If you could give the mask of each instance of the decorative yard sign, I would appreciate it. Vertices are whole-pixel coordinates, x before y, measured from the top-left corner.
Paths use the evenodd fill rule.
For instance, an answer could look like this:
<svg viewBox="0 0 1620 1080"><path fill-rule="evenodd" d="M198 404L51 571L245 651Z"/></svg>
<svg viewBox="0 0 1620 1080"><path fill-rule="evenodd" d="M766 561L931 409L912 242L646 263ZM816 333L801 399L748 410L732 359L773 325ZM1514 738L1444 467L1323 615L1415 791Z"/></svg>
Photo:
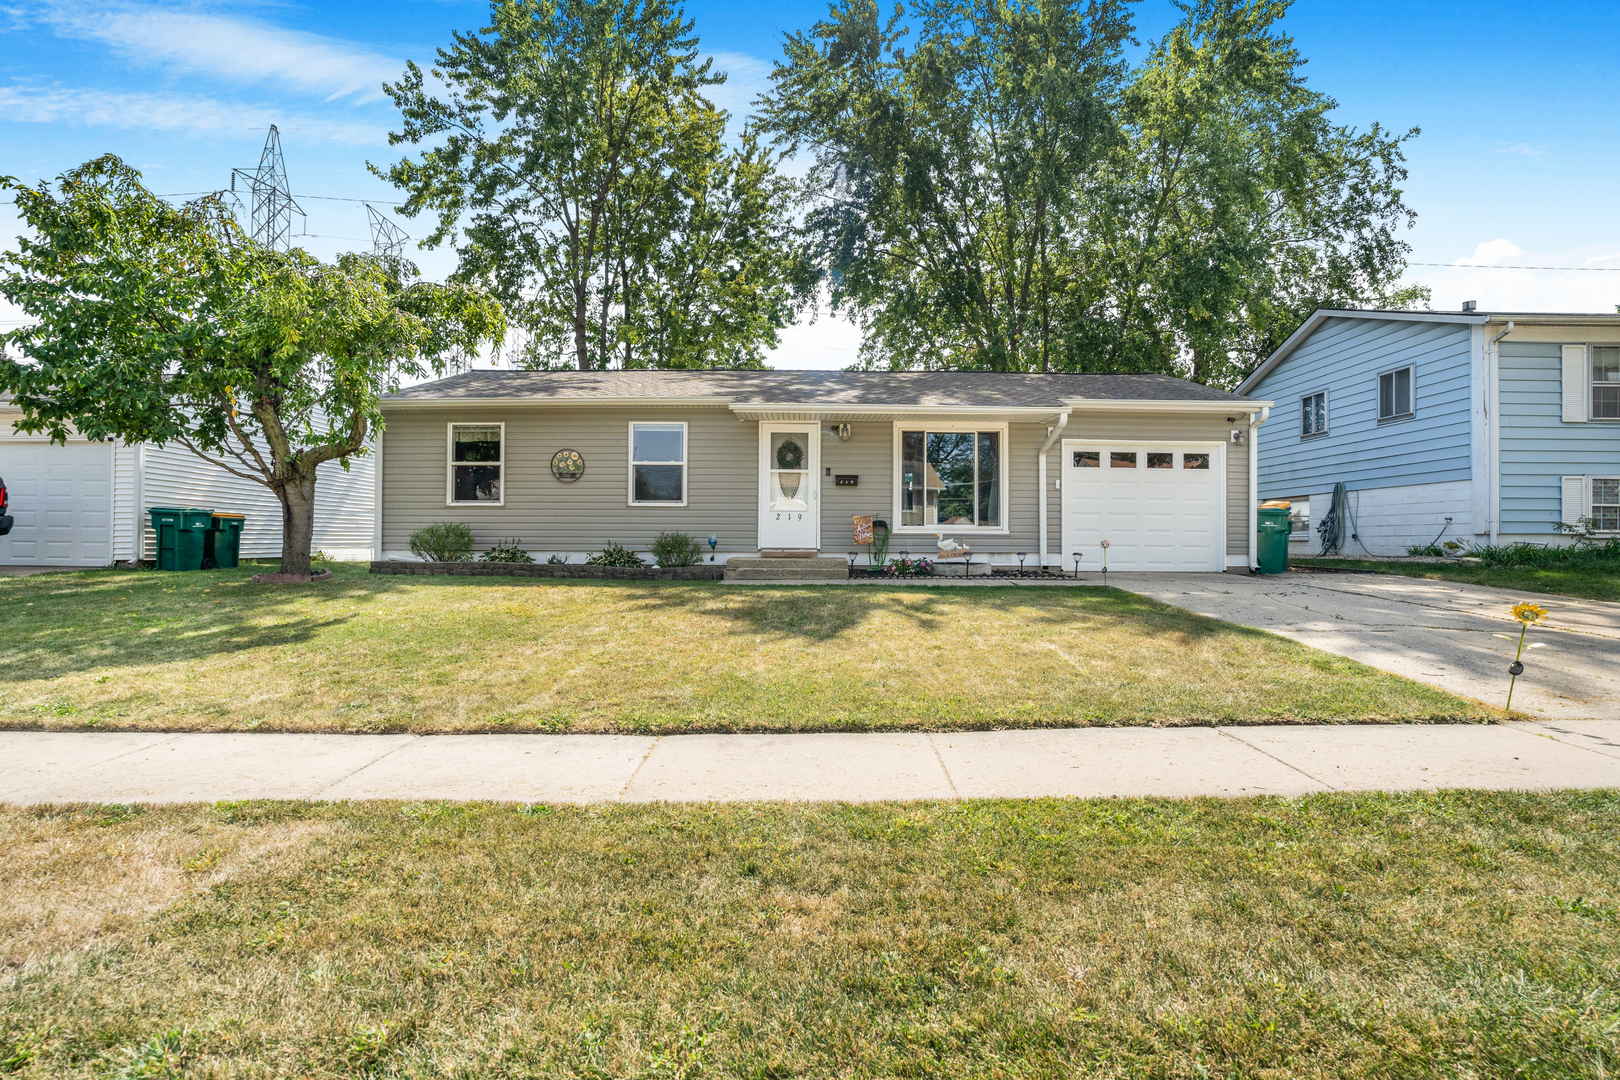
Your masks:
<svg viewBox="0 0 1620 1080"><path fill-rule="evenodd" d="M856 545L870 545L873 541L873 529L874 515L854 515L853 520L853 540Z"/></svg>
<svg viewBox="0 0 1620 1080"><path fill-rule="evenodd" d="M577 480L582 476L585 469L585 465L582 455L573 449L564 449L558 451L551 460L551 469L555 477L561 481L570 482Z"/></svg>

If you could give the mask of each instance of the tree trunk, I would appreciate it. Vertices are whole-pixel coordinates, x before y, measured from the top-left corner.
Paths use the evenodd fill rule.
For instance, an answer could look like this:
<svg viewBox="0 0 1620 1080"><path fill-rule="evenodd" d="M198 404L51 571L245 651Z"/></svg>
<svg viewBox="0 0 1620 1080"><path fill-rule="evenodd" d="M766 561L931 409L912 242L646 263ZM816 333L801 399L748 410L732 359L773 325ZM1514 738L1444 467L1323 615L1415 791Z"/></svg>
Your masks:
<svg viewBox="0 0 1620 1080"><path fill-rule="evenodd" d="M283 574L309 575L311 571L311 558L315 501L315 478L313 474L306 477L300 476L275 486L274 491L282 505L283 521L283 542L280 570Z"/></svg>

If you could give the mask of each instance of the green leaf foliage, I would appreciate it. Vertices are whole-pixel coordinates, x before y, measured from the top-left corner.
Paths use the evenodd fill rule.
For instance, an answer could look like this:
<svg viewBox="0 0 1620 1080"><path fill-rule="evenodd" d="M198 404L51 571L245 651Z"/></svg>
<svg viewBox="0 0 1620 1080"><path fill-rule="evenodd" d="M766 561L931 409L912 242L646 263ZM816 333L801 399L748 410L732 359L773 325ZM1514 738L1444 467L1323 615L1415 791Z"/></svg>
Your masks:
<svg viewBox="0 0 1620 1080"><path fill-rule="evenodd" d="M424 145L420 154L373 171L407 193L401 213L437 217L426 246L453 244L460 259L455 280L490 284L522 332L519 361L531 367L754 367L812 293L815 278L793 222L793 188L777 171L778 157L746 129L734 149L724 143L728 114L712 106L702 91L725 80L700 55L690 20L666 0L497 0L483 30L456 34L451 47L439 50L429 81L415 62L389 91L404 120L390 144Z"/></svg>
<svg viewBox="0 0 1620 1080"><path fill-rule="evenodd" d="M175 208L145 189L136 171L109 154L34 188L0 177L28 230L17 250L0 253L0 292L33 321L1 336L0 385L24 412L21 429L64 441L71 429L93 439L179 443L209 462L270 489L284 505L282 572L308 574L317 466L363 454L382 421L378 399L402 380L441 373L505 334L501 305L474 287L413 282L414 268L403 261L350 254L329 265L298 249L278 253L249 240L217 196Z"/></svg>
<svg viewBox="0 0 1620 1080"><path fill-rule="evenodd" d="M1288 5L1280 0L1207 0L1182 6L1183 20L1133 67L1124 59L1133 31L1124 0L1045 0L1013 6L994 0L911 0L884 19L875 0L840 0L813 29L789 36L761 108L780 149L811 154L806 226L837 308L848 309L863 323L868 367L1161 372L1231 386L1317 306L1401 306L1427 295L1397 288L1408 247L1396 234L1414 218L1402 201L1403 141L1376 124L1362 132L1331 122L1334 101L1304 84L1298 51L1275 27Z"/></svg>

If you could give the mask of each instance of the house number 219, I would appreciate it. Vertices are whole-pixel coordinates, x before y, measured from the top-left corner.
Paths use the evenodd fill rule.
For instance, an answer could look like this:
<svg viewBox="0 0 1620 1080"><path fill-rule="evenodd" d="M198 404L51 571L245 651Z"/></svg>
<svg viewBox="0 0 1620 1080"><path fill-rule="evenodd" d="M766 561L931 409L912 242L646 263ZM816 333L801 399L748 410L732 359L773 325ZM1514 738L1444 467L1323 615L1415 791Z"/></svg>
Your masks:
<svg viewBox="0 0 1620 1080"><path fill-rule="evenodd" d="M801 513L795 515L790 513L787 516L789 520L802 520L803 514ZM783 520L784 514L779 511L776 515L776 520Z"/></svg>

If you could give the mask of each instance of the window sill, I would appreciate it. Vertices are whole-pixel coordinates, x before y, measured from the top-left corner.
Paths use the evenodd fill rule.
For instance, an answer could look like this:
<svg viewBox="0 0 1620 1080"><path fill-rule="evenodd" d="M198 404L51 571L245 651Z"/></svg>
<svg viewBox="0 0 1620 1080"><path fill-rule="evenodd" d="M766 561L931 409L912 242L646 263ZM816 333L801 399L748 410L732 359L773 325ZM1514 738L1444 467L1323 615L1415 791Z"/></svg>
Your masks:
<svg viewBox="0 0 1620 1080"><path fill-rule="evenodd" d="M639 502L631 500L627 502L627 506L634 508L677 508L686 507L688 504L686 499L678 502L670 501L657 501Z"/></svg>
<svg viewBox="0 0 1620 1080"><path fill-rule="evenodd" d="M968 535L993 536L1010 535L1010 527L995 527L952 525L926 526L899 526L891 529L891 535L903 535L928 536L957 533Z"/></svg>
<svg viewBox="0 0 1620 1080"><path fill-rule="evenodd" d="M1387 417L1379 418L1377 424L1383 424L1399 422L1409 420L1415 418L1415 412L1411 412Z"/></svg>
<svg viewBox="0 0 1620 1080"><path fill-rule="evenodd" d="M498 501L459 501L447 500L446 507L462 509L466 508L479 507L504 508L504 500Z"/></svg>
<svg viewBox="0 0 1620 1080"><path fill-rule="evenodd" d="M1301 441L1307 441L1319 439L1326 437L1329 433L1328 431L1320 431L1318 432L1305 433L1300 436Z"/></svg>

